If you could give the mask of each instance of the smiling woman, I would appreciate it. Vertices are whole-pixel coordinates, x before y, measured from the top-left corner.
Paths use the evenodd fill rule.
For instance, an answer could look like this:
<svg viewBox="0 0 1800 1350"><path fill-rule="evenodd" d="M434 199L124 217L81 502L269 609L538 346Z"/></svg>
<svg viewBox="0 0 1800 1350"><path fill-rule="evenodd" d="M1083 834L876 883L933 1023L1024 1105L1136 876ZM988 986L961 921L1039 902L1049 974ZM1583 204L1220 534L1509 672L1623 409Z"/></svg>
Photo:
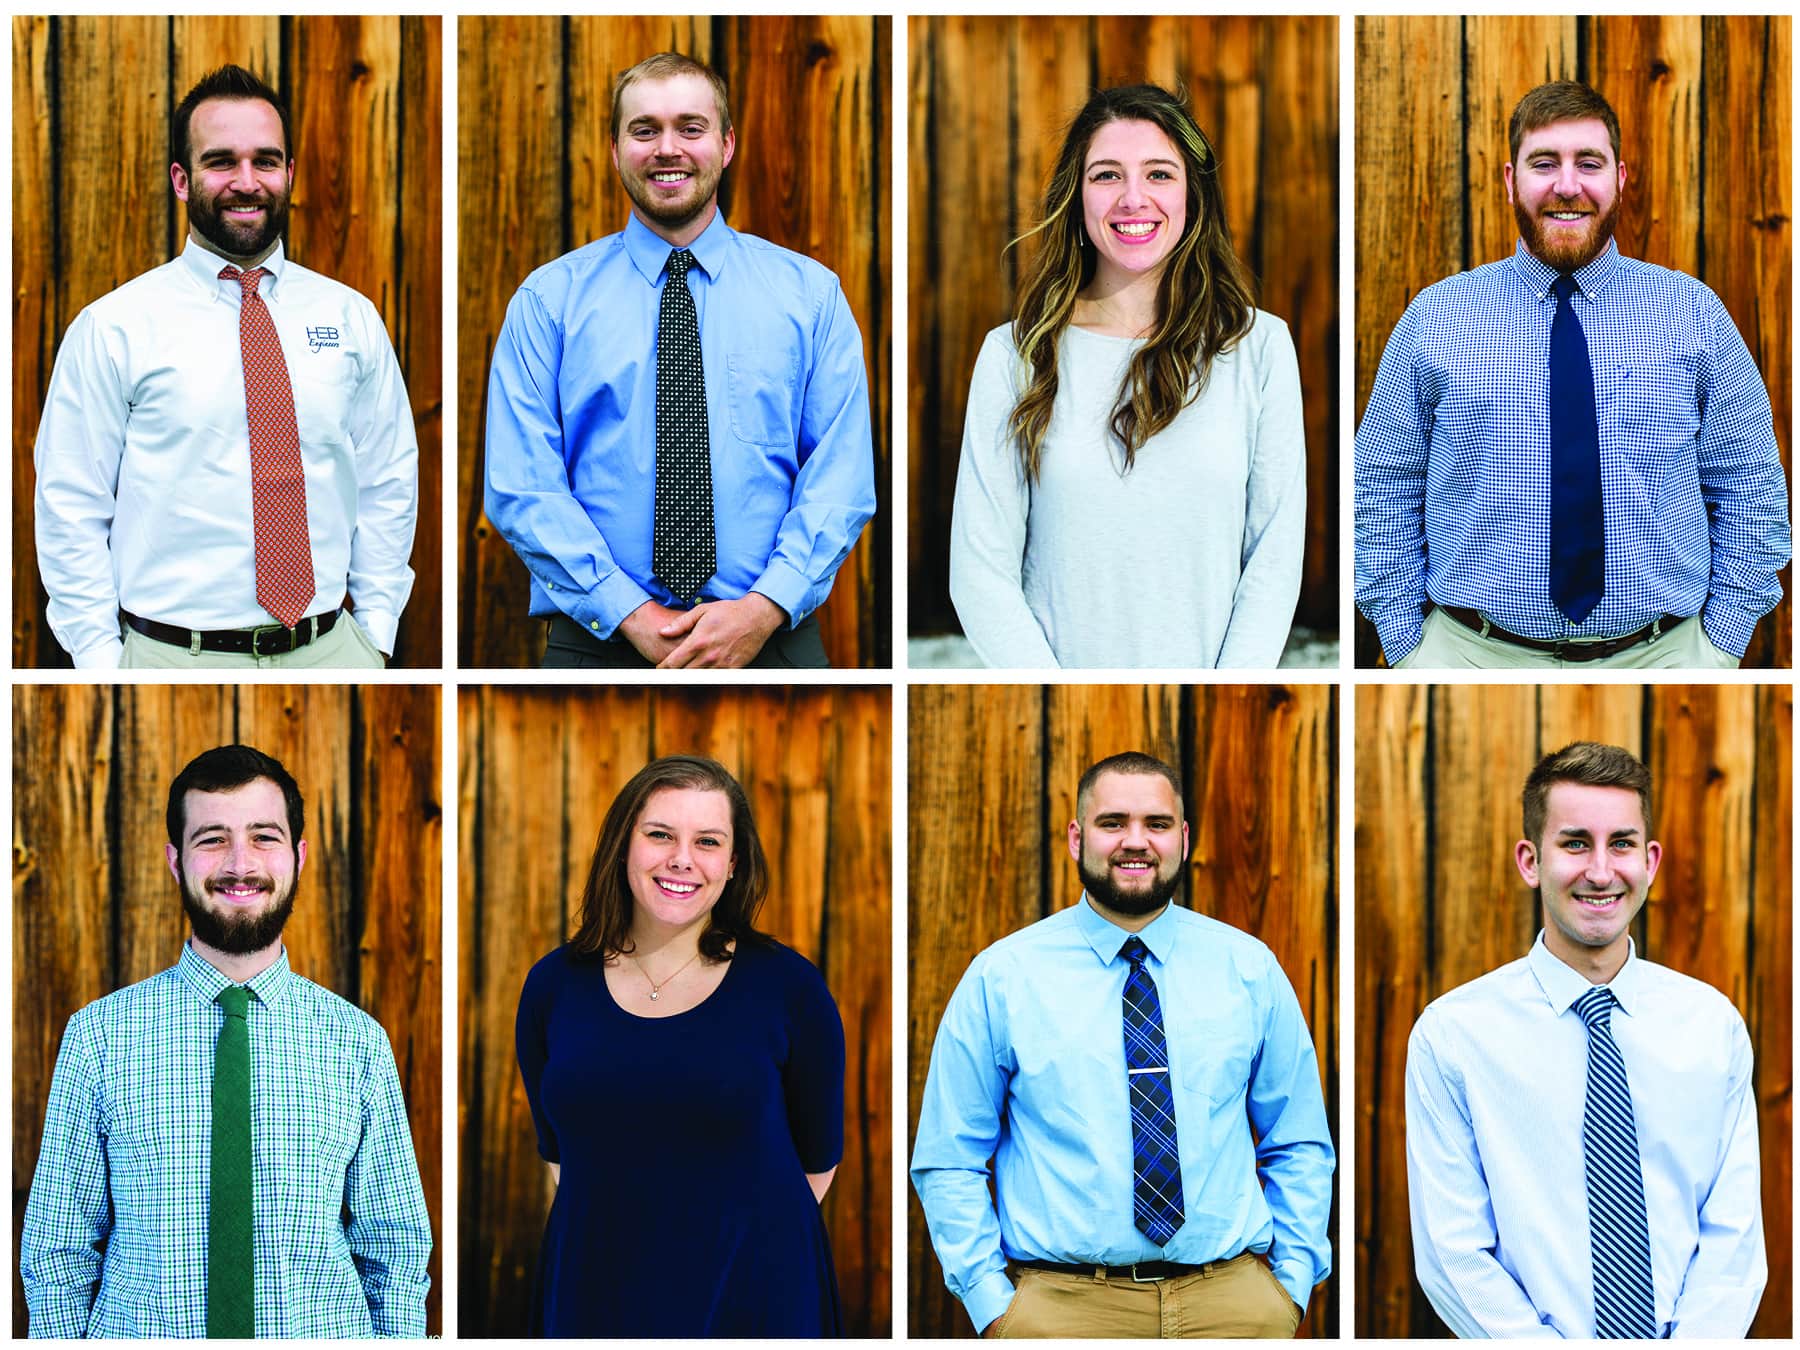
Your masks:
<svg viewBox="0 0 1800 1350"><path fill-rule="evenodd" d="M709 759L673 755L649 763L617 795L601 826L574 939L535 965L520 996L517 1054L539 1142L558 1188L543 1239L531 1331L544 1336L825 1336L840 1334L837 1286L819 1206L843 1152L844 1035L839 1014L820 974L808 961L752 926L770 884L766 859L744 791L724 767Z"/></svg>
<svg viewBox="0 0 1800 1350"><path fill-rule="evenodd" d="M1253 307L1251 281L1232 247L1216 155L1179 95L1143 84L1096 92L1070 126L1047 188L1013 321L988 333L970 388L952 526L949 590L965 633L989 666L1274 667L1283 649L1298 597L1305 525L1305 448L1297 360L1285 324ZM1121 538L1130 540L1132 579L1118 577Z"/></svg>

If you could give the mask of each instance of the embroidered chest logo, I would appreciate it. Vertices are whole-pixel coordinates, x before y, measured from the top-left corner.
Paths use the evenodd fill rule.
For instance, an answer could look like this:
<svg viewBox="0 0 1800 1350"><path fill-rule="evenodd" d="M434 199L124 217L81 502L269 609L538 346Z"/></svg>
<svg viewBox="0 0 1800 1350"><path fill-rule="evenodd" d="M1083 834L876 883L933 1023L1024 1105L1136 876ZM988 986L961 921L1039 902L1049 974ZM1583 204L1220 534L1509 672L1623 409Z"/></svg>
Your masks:
<svg viewBox="0 0 1800 1350"><path fill-rule="evenodd" d="M327 326L319 327L307 327L305 330L310 350L315 354L325 348L340 348L339 333L338 328Z"/></svg>

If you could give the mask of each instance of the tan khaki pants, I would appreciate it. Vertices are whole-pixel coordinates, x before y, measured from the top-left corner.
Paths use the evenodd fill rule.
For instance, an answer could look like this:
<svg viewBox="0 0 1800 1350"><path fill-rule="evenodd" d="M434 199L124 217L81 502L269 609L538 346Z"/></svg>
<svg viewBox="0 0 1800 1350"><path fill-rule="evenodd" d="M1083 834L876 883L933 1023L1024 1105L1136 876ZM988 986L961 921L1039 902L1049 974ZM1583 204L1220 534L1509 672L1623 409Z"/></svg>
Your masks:
<svg viewBox="0 0 1800 1350"><path fill-rule="evenodd" d="M1738 668L1738 659L1716 647L1706 633L1698 615L1665 630L1662 635L1607 658L1585 662L1563 662L1550 653L1538 651L1493 637L1483 637L1435 607L1425 618L1421 640L1394 668L1403 670L1455 668L1520 669L1687 669L1706 670Z"/></svg>
<svg viewBox="0 0 1800 1350"><path fill-rule="evenodd" d="M997 1338L1292 1338L1303 1313L1261 1259L1247 1252L1233 1259L1213 1263L1193 1274L1151 1282L1060 1273L1024 1267L1008 1267L1016 1289L1013 1300L988 1333Z"/></svg>

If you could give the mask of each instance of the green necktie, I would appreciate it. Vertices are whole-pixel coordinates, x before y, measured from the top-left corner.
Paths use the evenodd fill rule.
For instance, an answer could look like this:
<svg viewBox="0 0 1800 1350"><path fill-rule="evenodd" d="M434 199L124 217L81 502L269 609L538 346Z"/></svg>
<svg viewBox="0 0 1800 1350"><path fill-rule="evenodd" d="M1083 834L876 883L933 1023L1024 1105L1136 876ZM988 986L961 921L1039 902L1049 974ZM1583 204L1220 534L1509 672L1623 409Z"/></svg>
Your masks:
<svg viewBox="0 0 1800 1350"><path fill-rule="evenodd" d="M212 1093L211 1182L208 1233L207 1337L249 1339L255 1335L254 1300L253 1175L249 1038L247 1023L249 991L243 986L229 986L216 998L226 1016L216 1044Z"/></svg>

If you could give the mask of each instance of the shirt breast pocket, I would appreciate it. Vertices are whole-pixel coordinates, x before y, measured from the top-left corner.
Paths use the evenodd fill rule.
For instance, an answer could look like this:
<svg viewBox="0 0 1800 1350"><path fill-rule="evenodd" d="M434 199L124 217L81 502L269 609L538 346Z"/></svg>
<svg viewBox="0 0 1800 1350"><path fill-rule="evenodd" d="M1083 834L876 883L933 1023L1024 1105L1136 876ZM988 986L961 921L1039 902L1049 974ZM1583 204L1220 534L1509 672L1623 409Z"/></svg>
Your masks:
<svg viewBox="0 0 1800 1350"><path fill-rule="evenodd" d="M1246 1095L1257 1048L1248 1028L1227 1020L1208 1021L1183 1027L1180 1036L1179 1079L1184 1090L1205 1097L1218 1110L1242 1104Z"/></svg>
<svg viewBox="0 0 1800 1350"><path fill-rule="evenodd" d="M797 394L799 367L797 353L780 347L766 350L743 349L728 354L728 391L732 432L737 439L752 445L793 447L797 442Z"/></svg>
<svg viewBox="0 0 1800 1350"><path fill-rule="evenodd" d="M315 351L303 346L298 353L289 357L288 364L298 434L303 447L340 447L348 444L353 392L359 380L355 355L341 349L326 348Z"/></svg>

